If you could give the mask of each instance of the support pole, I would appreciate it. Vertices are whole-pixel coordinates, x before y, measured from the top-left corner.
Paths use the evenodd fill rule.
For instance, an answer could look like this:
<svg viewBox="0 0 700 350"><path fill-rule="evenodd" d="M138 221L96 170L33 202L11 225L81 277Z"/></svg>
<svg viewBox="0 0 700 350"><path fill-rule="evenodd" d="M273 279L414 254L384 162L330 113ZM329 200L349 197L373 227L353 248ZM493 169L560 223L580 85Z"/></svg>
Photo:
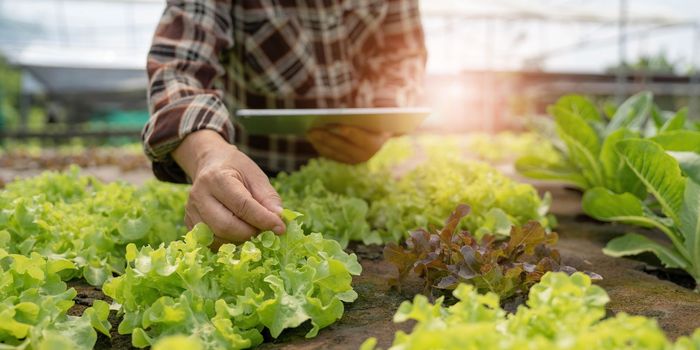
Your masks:
<svg viewBox="0 0 700 350"><path fill-rule="evenodd" d="M626 68L627 60L626 56L627 52L627 35L626 31L627 21L627 0L619 0L618 36L618 69L616 73L616 101L619 106L624 100L627 93L627 66Z"/></svg>
<svg viewBox="0 0 700 350"><path fill-rule="evenodd" d="M694 24L691 59L690 86L691 86L689 100L689 116L698 120L700 120L700 20Z"/></svg>

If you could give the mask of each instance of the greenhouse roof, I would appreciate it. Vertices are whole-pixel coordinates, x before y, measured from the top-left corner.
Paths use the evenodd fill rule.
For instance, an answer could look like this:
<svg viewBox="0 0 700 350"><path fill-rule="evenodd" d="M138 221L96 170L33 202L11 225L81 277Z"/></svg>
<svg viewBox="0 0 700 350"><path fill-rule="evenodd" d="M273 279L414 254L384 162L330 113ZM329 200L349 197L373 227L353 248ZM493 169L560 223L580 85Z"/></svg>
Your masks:
<svg viewBox="0 0 700 350"><path fill-rule="evenodd" d="M617 23L619 18L619 1L600 0L580 1L548 1L504 0L482 1L442 0L440 1L421 1L421 8L423 15L434 17L456 17L463 18L486 19L522 20L524 19L569 22ZM661 6L658 2L638 0L628 6L627 21L632 24L652 24L661 25L697 23L700 19L700 6L689 1L670 1L679 3L679 6L670 6L667 0ZM698 7L697 11L688 11L689 7Z"/></svg>

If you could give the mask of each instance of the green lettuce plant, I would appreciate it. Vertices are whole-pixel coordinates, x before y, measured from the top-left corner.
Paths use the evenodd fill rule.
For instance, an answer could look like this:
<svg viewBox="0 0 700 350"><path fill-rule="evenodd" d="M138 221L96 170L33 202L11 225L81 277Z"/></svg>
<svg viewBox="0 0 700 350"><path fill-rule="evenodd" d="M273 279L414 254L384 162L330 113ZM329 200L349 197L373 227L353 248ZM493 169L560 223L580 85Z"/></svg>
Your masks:
<svg viewBox="0 0 700 350"><path fill-rule="evenodd" d="M583 209L587 214L600 220L626 223L660 230L670 239L670 245L652 240L641 234L631 233L610 242L604 251L611 256L632 255L647 252L654 252L665 266L684 269L700 283L700 247L694 247L700 233L697 229L698 207L697 185L700 181L700 135L687 120L687 108L674 113L660 111L653 103L651 93L643 92L630 98L619 107L608 122L602 119L593 104L581 96L571 95L563 97L548 109L555 119L562 160L548 163L541 157L531 155L521 158L517 164L518 170L527 176L544 179L557 179L584 190Z"/></svg>
<svg viewBox="0 0 700 350"><path fill-rule="evenodd" d="M90 285L99 286L114 274L123 273L125 265L124 254L127 243L142 245L173 241L180 238L186 231L183 220L188 187L151 181L140 187L120 182L106 184L90 176L81 175L77 167L65 172L46 172L34 178L11 182L0 193L0 229L9 237L4 247L10 252L25 255L36 252L44 256L59 257L72 261L78 268L64 278L83 277Z"/></svg>
<svg viewBox="0 0 700 350"><path fill-rule="evenodd" d="M516 169L525 176L538 179L561 181L584 191L596 187L605 187L617 193L629 192L641 198L645 195L643 185L637 181L634 174L625 163L620 161L615 147L618 141L638 137L652 138L667 145L669 151L682 146L684 151L693 142L697 145L700 141L700 133L694 130L687 119L687 108L675 113L661 111L653 104L653 95L649 92L641 92L631 97L616 109L610 120L604 119L590 100L580 95L568 95L561 98L553 105L548 108L549 114L553 116L555 124L555 134L549 135L560 153L558 158L551 156L551 152L527 154L516 161Z"/></svg>
<svg viewBox="0 0 700 350"><path fill-rule="evenodd" d="M132 345L141 348L172 340L171 336L188 335L190 342L203 349L241 349L255 346L263 342L262 331L266 328L274 339L285 329L294 328L310 320L311 328L305 336L314 337L320 329L333 323L342 316L345 302L353 302L358 296L351 286L352 276L360 274L361 268L355 255L345 253L336 241L323 238L319 233L304 234L296 213L285 211L284 215L287 222L287 233L278 237L269 230L240 245L223 244L215 254L207 247L213 242L213 233L203 224L199 224L181 240L155 247L145 246L139 250L134 244L129 244L125 252L128 265L124 274L107 282L104 286L104 292L120 305L123 319L118 328L119 334L132 334Z"/></svg>
<svg viewBox="0 0 700 350"><path fill-rule="evenodd" d="M75 270L75 264L65 259L45 258L36 253L28 255L10 254L0 247L0 349L92 349L97 339L96 330L109 337L110 324L107 320L110 305L100 300L95 300L92 307L86 309L81 317L67 315L68 310L74 305L75 289L68 289L60 276ZM6 231L0 231L0 242L3 246L9 238Z"/></svg>
<svg viewBox="0 0 700 350"><path fill-rule="evenodd" d="M480 236L487 232L506 236L510 231L511 225L523 224L531 220L537 221L547 228L551 225L546 215L550 202L550 197L540 198L533 186L516 182L485 163L463 160L451 145L446 151L441 147L432 147L426 150L430 157L412 166L401 163L408 151L403 148L409 144L402 147L388 147L399 154L393 162L387 150L383 150L379 157L359 166L346 165L326 160L314 160L297 172L278 176L273 182L283 199L286 206L306 214L306 230L322 230L328 237L338 239L344 247L348 241L361 240L367 243L397 242L405 238L411 230L432 224L437 225L460 203L467 203L472 209L472 214L462 222L462 226Z"/></svg>
<svg viewBox="0 0 700 350"><path fill-rule="evenodd" d="M650 140L636 139L628 139L617 143L616 147L620 158L654 199L654 202L646 201L630 193L617 193L603 187L596 187L586 192L583 198L583 208L586 213L599 220L623 223L660 230L670 240L670 244L655 241L639 233L628 233L609 242L605 249L605 253L614 256L634 255L644 252L653 252L666 267L685 269L696 281L696 285L700 280L700 184L694 181L692 176L684 176L682 167L673 156L665 152L662 146Z"/></svg>
<svg viewBox="0 0 700 350"><path fill-rule="evenodd" d="M469 230L479 237L487 233L503 236L508 235L512 225L521 225L529 221L537 221L545 227L551 226L547 213L551 200L548 194L542 199L532 185L517 182L484 163L446 156L432 158L402 175L399 179L391 183L389 194L371 203L368 218L384 242L394 242L402 240L414 229L431 225L441 225L458 204L465 204L471 207L471 214L460 223L460 227Z"/></svg>
<svg viewBox="0 0 700 350"><path fill-rule="evenodd" d="M382 242L376 232L371 230L367 217L369 206L366 201L360 198L330 191L326 189L322 181L317 179L305 187L301 188L299 192L293 191L282 191L285 206L303 211L304 215L300 218L304 223L305 230L309 232L324 232L324 237L336 239L344 248L351 241L361 241L367 244Z"/></svg>
<svg viewBox="0 0 700 350"><path fill-rule="evenodd" d="M586 350L590 349L607 350L631 349L640 350L683 350L700 349L700 331L696 331L691 337L682 337L674 343L669 341L653 319L621 313L605 319L609 297L602 288L591 284L589 277L579 272L570 275L550 272L545 275L540 282L531 288L526 305L520 305L515 313L509 315L500 308L498 296L493 293L479 294L472 285L460 284L453 294L460 301L450 306L443 306L444 299L440 298L432 305L424 295L417 295L412 302L406 301L401 304L394 317L394 322L416 321L411 333L397 332L390 350L434 349L439 350L485 349L498 350ZM361 346L361 350L376 350L376 339L370 338Z"/></svg>

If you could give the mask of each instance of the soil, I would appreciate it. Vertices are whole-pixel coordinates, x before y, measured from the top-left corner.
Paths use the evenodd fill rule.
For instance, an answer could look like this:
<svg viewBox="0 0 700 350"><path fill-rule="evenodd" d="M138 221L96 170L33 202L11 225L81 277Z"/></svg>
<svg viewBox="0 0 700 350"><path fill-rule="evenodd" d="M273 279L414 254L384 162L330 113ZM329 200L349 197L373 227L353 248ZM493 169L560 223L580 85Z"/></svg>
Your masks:
<svg viewBox="0 0 700 350"><path fill-rule="evenodd" d="M678 269L671 269L655 266L645 265L642 269L644 272L654 276L662 280L666 280L671 282L682 287L689 289L694 289L696 284L694 279L686 272L682 270Z"/></svg>

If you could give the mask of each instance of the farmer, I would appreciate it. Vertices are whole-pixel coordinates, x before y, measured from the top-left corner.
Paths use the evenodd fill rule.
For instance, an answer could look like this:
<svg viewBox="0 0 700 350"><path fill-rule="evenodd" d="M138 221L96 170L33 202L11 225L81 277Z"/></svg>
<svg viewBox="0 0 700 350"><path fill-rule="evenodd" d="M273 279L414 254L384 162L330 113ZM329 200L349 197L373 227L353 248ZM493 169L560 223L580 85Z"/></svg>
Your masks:
<svg viewBox="0 0 700 350"><path fill-rule="evenodd" d="M151 117L142 134L145 151L153 163L153 171L158 179L175 182L193 182L184 218L188 228L199 222L207 223L215 234L215 244L245 241L262 230L271 230L279 234L286 230L280 217L281 199L271 185L266 174L293 170L318 155L349 164L363 163L378 151L390 135L352 127L338 126L312 130L303 138L278 135L258 136L248 135L232 123L230 110L250 108L400 107L413 105L418 93L426 56L417 0L168 0L150 49L147 67L149 79L148 94Z"/></svg>

